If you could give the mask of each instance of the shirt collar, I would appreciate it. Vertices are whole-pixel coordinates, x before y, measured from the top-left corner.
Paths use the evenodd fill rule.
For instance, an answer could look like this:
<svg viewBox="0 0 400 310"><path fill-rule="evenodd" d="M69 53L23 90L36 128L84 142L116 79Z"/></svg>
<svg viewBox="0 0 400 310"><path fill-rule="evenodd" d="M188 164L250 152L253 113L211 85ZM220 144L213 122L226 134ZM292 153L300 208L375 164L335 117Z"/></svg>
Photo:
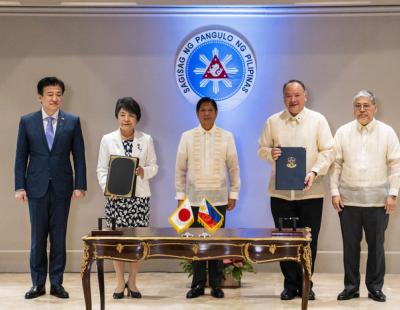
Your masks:
<svg viewBox="0 0 400 310"><path fill-rule="evenodd" d="M198 128L202 134L209 134L213 135L215 133L217 126L216 128L215 122L213 126L210 130L205 130L201 125L200 123L198 127Z"/></svg>
<svg viewBox="0 0 400 310"><path fill-rule="evenodd" d="M305 106L302 111L298 114L296 116L292 116L290 113L287 109L285 109L284 114L284 118L286 121L293 120L299 123L300 122L305 118L306 112L308 110Z"/></svg>
<svg viewBox="0 0 400 310"><path fill-rule="evenodd" d="M43 108L41 110L42 114L42 118L43 120L47 119L48 116L49 118L49 115L45 112ZM58 110L50 117L54 117L52 118L56 120L58 119L59 110Z"/></svg>
<svg viewBox="0 0 400 310"><path fill-rule="evenodd" d="M364 126L362 125L356 120L357 124L357 127L358 131L366 130L367 132L371 132L375 127L377 123L376 119L374 117L373 120L368 124Z"/></svg>

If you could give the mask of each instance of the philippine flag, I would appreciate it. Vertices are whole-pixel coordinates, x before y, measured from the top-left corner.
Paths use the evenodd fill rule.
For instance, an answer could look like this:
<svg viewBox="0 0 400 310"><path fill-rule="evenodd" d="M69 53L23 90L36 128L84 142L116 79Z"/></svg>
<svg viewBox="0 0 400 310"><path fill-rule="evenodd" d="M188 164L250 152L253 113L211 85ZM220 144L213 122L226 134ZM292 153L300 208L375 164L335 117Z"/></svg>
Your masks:
<svg viewBox="0 0 400 310"><path fill-rule="evenodd" d="M189 201L186 197L181 204L179 206L171 215L168 219L169 223L174 227L178 234L184 231L190 227L194 221L194 219L192 209Z"/></svg>
<svg viewBox="0 0 400 310"><path fill-rule="evenodd" d="M224 216L205 198L203 198L202 202L199 208L198 217L198 222L206 229L210 232L214 233L216 231L221 227L224 221Z"/></svg>

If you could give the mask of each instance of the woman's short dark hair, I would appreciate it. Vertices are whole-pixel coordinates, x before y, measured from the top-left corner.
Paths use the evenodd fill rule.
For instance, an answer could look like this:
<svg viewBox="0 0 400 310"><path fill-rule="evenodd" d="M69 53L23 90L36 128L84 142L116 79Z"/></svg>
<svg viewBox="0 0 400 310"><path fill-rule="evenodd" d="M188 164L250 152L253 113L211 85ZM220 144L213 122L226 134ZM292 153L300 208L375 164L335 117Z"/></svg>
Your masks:
<svg viewBox="0 0 400 310"><path fill-rule="evenodd" d="M39 95L43 95L43 91L45 87L50 86L58 86L61 88L62 92L62 94L64 94L65 88L64 82L56 77L44 77L38 82L37 87L37 92Z"/></svg>
<svg viewBox="0 0 400 310"><path fill-rule="evenodd" d="M202 97L197 103L196 108L196 112L198 113L200 109L202 104L205 103L209 103L207 102L211 103L215 110L216 111L218 111L218 109L216 101L214 99L207 97Z"/></svg>
<svg viewBox="0 0 400 310"><path fill-rule="evenodd" d="M141 110L139 104L131 97L125 97L118 99L116 104L115 111L115 117L118 118L118 113L119 113L122 108L130 113L131 113L136 115L137 121L139 121L141 117Z"/></svg>

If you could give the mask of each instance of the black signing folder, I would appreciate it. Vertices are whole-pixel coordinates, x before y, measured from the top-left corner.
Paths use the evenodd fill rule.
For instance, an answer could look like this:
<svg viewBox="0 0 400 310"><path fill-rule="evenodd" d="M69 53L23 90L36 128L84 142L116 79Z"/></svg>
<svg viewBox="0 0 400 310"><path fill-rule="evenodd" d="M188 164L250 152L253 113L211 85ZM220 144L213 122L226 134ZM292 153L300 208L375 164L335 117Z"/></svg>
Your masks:
<svg viewBox="0 0 400 310"><path fill-rule="evenodd" d="M281 147L282 154L276 161L276 190L303 190L305 186L304 181L306 174L306 149L303 147Z"/></svg>
<svg viewBox="0 0 400 310"><path fill-rule="evenodd" d="M135 157L122 156L116 155L111 155L109 162L109 167L106 186L104 196L113 196L129 198L133 197L135 195L136 177L136 169L139 164L139 158Z"/></svg>

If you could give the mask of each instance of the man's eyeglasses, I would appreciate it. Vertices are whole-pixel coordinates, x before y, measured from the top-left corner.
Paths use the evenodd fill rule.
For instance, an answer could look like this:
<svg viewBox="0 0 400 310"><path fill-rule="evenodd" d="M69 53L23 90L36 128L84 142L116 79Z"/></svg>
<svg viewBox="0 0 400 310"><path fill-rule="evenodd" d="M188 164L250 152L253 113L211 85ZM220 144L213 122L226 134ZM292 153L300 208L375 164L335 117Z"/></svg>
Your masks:
<svg viewBox="0 0 400 310"><path fill-rule="evenodd" d="M355 104L354 107L355 109L360 110L367 110L371 108L372 108L373 105L371 104Z"/></svg>

